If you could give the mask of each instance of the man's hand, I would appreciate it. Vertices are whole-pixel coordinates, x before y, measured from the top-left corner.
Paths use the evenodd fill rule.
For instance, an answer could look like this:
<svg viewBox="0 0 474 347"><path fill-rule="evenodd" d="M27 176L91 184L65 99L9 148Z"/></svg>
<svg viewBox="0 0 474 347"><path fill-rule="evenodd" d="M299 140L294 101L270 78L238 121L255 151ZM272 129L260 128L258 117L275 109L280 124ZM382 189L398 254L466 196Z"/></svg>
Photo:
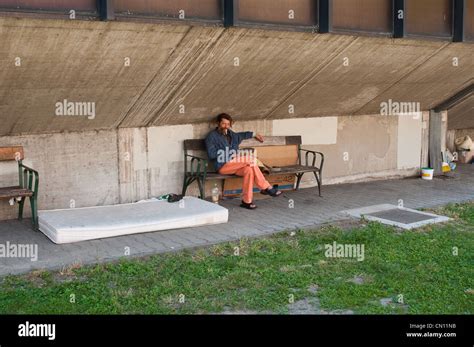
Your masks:
<svg viewBox="0 0 474 347"><path fill-rule="evenodd" d="M264 137L260 134L258 134L254 137L260 142L264 142Z"/></svg>

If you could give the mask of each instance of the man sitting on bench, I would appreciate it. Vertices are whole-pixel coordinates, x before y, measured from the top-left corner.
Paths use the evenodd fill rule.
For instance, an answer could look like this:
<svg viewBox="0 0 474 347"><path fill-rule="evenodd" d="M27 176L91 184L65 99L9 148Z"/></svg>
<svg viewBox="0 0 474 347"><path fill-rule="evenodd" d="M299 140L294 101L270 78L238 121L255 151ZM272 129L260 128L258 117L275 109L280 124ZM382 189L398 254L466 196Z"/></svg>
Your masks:
<svg viewBox="0 0 474 347"><path fill-rule="evenodd" d="M234 122L230 115L224 113L217 115L217 128L209 133L205 140L208 156L213 163L216 170L219 174L228 175L234 174L239 176L243 176L243 195L241 207L254 210L257 206L253 203L253 188L254 182L260 190L261 188L261 193L275 197L281 195L282 192L274 188L265 178L259 167L255 164L256 160L253 156L248 156L234 155L239 151L239 146L242 141L253 137L253 132L241 132L237 133L232 131L231 128ZM263 142L264 137L258 133L255 137L258 141Z"/></svg>

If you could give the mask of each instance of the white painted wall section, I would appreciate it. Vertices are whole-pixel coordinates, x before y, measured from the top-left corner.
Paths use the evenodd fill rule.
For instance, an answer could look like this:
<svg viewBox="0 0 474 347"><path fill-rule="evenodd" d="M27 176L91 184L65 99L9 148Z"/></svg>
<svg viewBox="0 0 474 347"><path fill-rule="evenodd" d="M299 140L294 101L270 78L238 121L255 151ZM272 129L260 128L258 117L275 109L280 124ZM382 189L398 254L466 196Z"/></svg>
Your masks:
<svg viewBox="0 0 474 347"><path fill-rule="evenodd" d="M312 118L292 119L273 120L273 136L302 135L302 144L310 144L319 145L336 144L337 140L337 131L338 117L316 117Z"/></svg>
<svg viewBox="0 0 474 347"><path fill-rule="evenodd" d="M419 168L421 165L422 137L422 128L423 124L422 119L422 113L420 112L419 114L411 116L403 115L398 116L398 131L397 166L398 169Z"/></svg>

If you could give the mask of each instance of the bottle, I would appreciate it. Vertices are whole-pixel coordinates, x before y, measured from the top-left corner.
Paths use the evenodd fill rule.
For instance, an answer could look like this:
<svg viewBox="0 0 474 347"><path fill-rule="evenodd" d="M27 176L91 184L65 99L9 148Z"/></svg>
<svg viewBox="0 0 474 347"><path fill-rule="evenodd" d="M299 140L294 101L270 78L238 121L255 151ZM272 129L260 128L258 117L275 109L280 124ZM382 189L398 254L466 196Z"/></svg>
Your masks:
<svg viewBox="0 0 474 347"><path fill-rule="evenodd" d="M214 186L214 188L212 190L212 202L216 203L217 205L219 201L219 188L217 186L217 182Z"/></svg>

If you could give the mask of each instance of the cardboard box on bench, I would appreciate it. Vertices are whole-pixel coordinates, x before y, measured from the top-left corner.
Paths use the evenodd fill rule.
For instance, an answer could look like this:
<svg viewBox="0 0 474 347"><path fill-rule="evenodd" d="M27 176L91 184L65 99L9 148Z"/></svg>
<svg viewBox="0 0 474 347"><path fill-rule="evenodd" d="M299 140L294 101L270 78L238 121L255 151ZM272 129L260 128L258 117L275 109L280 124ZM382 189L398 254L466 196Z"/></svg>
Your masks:
<svg viewBox="0 0 474 347"><path fill-rule="evenodd" d="M256 157L268 166L279 166L294 165L298 163L298 145L279 145L277 146L264 146L256 148ZM296 176L293 174L273 174L271 175L265 175L270 184L274 185L278 185L278 189L283 190L293 190L294 188ZM242 186L243 178L228 178L224 182L223 196L229 197L234 196L239 196L242 192ZM257 192L261 191L258 187L254 186L253 191Z"/></svg>

